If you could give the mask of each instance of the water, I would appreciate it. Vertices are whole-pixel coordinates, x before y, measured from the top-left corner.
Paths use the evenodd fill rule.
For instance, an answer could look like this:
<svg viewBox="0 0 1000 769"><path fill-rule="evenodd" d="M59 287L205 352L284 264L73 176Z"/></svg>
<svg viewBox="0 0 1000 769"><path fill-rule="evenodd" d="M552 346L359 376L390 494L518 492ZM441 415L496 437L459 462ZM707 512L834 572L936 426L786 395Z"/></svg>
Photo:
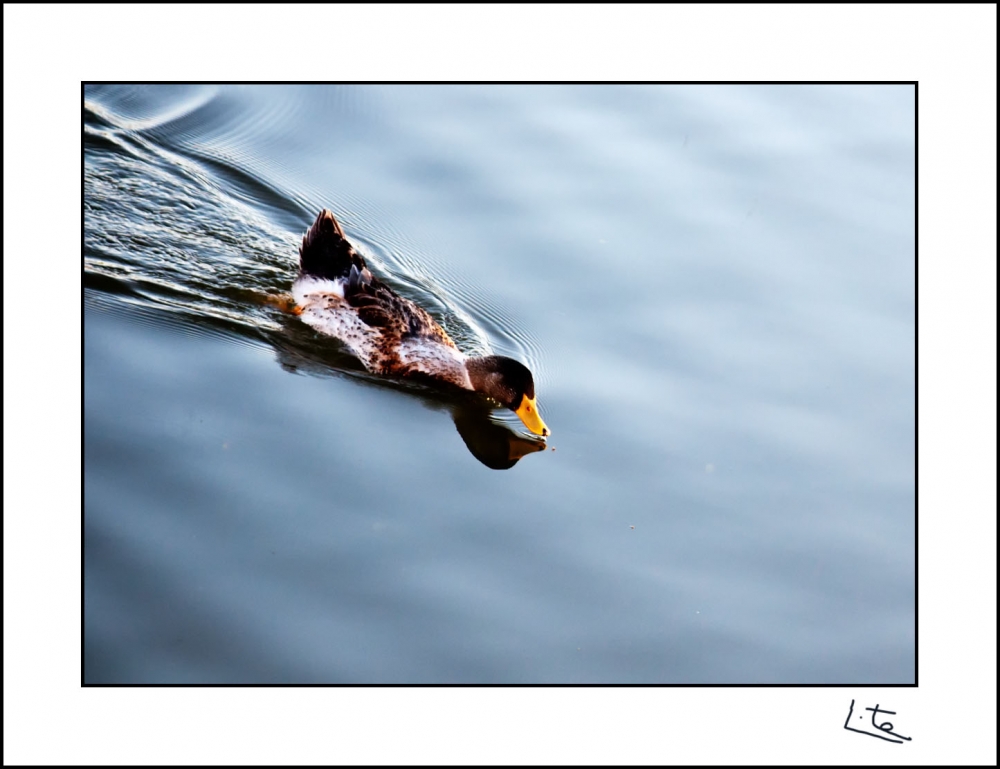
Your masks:
<svg viewBox="0 0 1000 769"><path fill-rule="evenodd" d="M245 87L88 87L85 92L84 677L86 682L419 683L913 683L915 671L915 380L914 97L912 87L755 86ZM534 371L542 416L554 433L544 448L532 443L513 413L484 410L424 387L374 379L342 348L262 300L291 288L301 236L322 206L332 209L378 275L435 314L463 350L516 356Z"/></svg>

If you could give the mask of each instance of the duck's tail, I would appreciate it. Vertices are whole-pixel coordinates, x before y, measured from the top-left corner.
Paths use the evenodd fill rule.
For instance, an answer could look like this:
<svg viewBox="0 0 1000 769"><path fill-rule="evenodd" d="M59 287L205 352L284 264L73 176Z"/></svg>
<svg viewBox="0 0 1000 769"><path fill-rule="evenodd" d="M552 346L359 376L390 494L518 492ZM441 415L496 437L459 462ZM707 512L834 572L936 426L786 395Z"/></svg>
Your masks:
<svg viewBox="0 0 1000 769"><path fill-rule="evenodd" d="M360 271L366 266L362 256L358 254L346 238L342 229L331 212L324 208L304 236L300 250L300 270L301 274L330 279L347 278L350 274L353 265Z"/></svg>

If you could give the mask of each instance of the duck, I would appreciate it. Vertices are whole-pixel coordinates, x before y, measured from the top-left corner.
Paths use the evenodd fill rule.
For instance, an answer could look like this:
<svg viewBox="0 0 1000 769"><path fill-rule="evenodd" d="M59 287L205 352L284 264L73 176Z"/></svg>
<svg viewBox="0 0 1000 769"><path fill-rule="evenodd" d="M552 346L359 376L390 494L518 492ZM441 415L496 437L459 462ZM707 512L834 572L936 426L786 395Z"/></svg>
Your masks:
<svg viewBox="0 0 1000 769"><path fill-rule="evenodd" d="M512 358L498 355L466 356L428 312L412 301L400 295L371 272L362 256L348 240L333 213L324 207L303 237L299 252L299 272L292 286L293 311L305 323L320 333L335 337L374 375L407 378L479 393L515 413L530 432L543 438L552 434L539 413L532 373L524 364Z"/></svg>

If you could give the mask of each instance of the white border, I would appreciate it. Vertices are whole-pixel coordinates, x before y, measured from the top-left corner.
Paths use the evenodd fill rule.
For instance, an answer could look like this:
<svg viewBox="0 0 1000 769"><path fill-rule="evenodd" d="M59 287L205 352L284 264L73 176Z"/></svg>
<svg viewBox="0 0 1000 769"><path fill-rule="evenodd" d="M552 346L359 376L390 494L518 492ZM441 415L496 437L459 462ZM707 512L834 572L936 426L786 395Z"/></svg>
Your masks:
<svg viewBox="0 0 1000 769"><path fill-rule="evenodd" d="M996 6L229 6L4 6L4 763L347 763L507 762L578 763L996 763ZM80 84L81 79L432 79L844 80L901 79L920 81L920 382L920 686L916 689L81 689L80 684L80 334ZM900 747L840 730L850 698L898 710L899 729L914 740ZM30 290L42 270L51 294L41 303Z"/></svg>

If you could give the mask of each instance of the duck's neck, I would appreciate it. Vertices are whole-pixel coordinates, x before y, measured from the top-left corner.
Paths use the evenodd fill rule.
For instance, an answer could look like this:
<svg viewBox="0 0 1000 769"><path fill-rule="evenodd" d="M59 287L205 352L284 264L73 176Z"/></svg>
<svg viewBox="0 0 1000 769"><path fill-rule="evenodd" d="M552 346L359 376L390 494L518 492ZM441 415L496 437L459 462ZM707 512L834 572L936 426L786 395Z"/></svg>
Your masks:
<svg viewBox="0 0 1000 769"><path fill-rule="evenodd" d="M505 406L515 395L506 384L498 363L503 359L499 356L478 356L468 358L465 364L473 390L492 398Z"/></svg>

